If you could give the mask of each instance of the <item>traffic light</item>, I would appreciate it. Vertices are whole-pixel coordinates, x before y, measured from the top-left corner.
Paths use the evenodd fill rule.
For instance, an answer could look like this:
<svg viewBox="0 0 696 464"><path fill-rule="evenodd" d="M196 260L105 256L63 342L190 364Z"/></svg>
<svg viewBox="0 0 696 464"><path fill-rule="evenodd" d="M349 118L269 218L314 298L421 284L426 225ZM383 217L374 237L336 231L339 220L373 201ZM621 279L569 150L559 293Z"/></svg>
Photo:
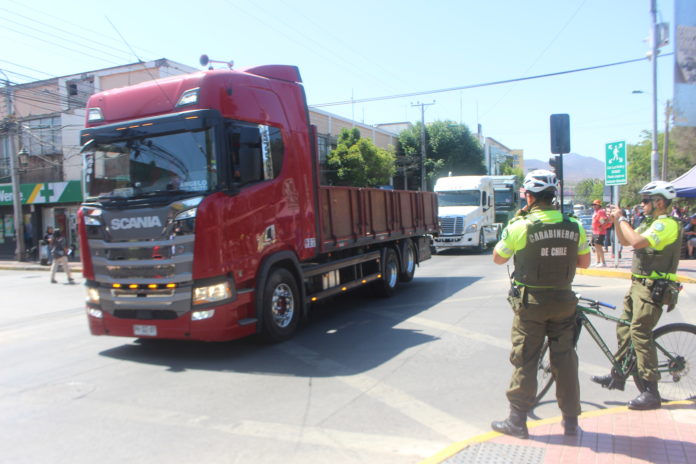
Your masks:
<svg viewBox="0 0 696 464"><path fill-rule="evenodd" d="M551 168L555 173L557 178L560 180L564 179L563 178L563 172L562 157L561 155L557 155L550 158L549 161Z"/></svg>

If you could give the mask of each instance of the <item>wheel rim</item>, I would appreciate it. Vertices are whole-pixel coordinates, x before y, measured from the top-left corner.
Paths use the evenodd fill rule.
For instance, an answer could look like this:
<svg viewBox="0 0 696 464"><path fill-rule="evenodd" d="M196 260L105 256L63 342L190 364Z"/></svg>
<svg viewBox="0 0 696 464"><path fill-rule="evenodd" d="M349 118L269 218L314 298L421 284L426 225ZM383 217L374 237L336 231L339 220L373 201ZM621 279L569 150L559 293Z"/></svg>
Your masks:
<svg viewBox="0 0 696 464"><path fill-rule="evenodd" d="M656 341L661 347L658 351L658 367L661 371L661 378L658 384L661 396L666 399L673 400L684 400L696 397L696 374L691 365L696 357L696 334L686 331L673 330L656 337ZM670 354L669 359L666 353Z"/></svg>
<svg viewBox="0 0 696 464"><path fill-rule="evenodd" d="M288 284L280 283L273 291L271 303L271 310L274 322L279 328L287 328L290 324L293 318L295 309L294 306L294 296L292 290Z"/></svg>
<svg viewBox="0 0 696 464"><path fill-rule="evenodd" d="M414 270L415 266L415 258L413 249L411 246L407 246L407 249L405 263L405 269L407 273L411 273Z"/></svg>

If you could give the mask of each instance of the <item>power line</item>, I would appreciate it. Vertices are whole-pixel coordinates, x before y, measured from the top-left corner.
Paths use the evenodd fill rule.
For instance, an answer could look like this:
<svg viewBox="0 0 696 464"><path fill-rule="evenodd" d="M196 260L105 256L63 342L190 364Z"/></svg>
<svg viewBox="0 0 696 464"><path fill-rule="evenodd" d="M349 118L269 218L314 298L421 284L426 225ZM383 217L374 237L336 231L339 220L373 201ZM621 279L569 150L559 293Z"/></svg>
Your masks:
<svg viewBox="0 0 696 464"><path fill-rule="evenodd" d="M523 81L552 77L567 74L587 71L639 62L649 59L644 57L635 59L588 67L562 71L538 75L475 84L446 88L385 96L356 99L308 105L311 107L317 107L336 106L349 104L362 103L384 100L410 97L461 90L499 85ZM674 54L672 53L667 53L663 55L659 55L659 57L666 57Z"/></svg>

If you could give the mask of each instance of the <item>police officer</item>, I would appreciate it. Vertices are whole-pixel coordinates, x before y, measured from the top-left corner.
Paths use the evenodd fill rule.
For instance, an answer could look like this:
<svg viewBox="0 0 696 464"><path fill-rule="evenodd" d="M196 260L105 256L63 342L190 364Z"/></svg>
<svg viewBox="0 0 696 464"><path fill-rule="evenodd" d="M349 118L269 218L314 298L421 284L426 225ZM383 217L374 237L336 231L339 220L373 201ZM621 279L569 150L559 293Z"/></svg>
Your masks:
<svg viewBox="0 0 696 464"><path fill-rule="evenodd" d="M643 392L627 404L630 409L643 410L657 409L661 407L661 400L657 386L660 375L657 369L657 354L652 338L652 332L662 314L664 304L668 304L668 311L676 304L676 274L681 248L682 231L681 224L668 214L671 202L676 196L675 189L670 183L662 181L654 181L647 184L639 193L643 196L642 205L647 219L634 230L621 208L611 206L611 214L620 243L625 246L630 245L634 250L632 265L632 282L628 292L624 299L624 309L622 317L631 321L630 326L617 325L618 352L614 356L619 360L624 353L629 337L636 352L638 373L643 385ZM606 388L623 390L626 382L609 374L604 376L593 376L592 380ZM672 294L671 300L667 299L672 289Z"/></svg>
<svg viewBox="0 0 696 464"><path fill-rule="evenodd" d="M514 312L511 337L513 347L509 358L514 370L507 393L510 409L510 416L502 421L494 421L491 425L495 431L522 438L529 438L526 422L527 412L533 407L537 389L537 369L540 352L546 336L549 340L551 365L556 384L557 401L563 414L564 434L577 435L577 416L581 413L580 404L577 355L574 349L575 317L577 298L570 287L577 267L588 268L591 259L584 229L578 221L563 214L551 206L559 184L555 174L546 170L534 170L526 176L523 183L524 194L529 207L528 213L513 219L503 232L501 241L495 247L493 257L495 263L504 264L514 255L514 270L512 286L508 299Z"/></svg>

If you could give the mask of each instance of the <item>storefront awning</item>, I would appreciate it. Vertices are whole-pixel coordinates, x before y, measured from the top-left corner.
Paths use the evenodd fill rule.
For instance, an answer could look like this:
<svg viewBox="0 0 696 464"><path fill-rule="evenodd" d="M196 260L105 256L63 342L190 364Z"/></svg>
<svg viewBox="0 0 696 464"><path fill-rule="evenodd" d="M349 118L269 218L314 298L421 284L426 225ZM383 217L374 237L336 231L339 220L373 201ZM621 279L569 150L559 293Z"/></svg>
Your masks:
<svg viewBox="0 0 696 464"><path fill-rule="evenodd" d="M44 204L67 203L80 203L83 199L81 185L81 181L66 181L64 182L34 183L20 185L20 195L22 204ZM0 184L0 206L13 204L11 184Z"/></svg>

